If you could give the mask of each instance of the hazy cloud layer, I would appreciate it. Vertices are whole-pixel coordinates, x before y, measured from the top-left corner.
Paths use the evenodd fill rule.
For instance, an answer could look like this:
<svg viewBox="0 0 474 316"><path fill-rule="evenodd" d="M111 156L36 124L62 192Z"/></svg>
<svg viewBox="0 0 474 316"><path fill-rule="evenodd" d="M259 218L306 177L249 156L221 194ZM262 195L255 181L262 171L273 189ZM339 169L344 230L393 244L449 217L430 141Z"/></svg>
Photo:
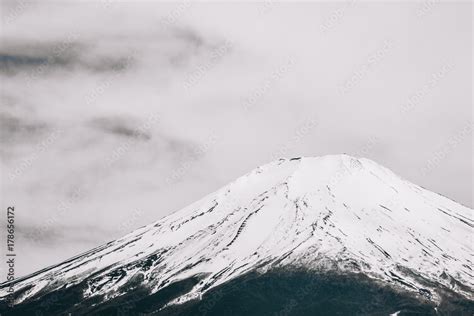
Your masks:
<svg viewBox="0 0 474 316"><path fill-rule="evenodd" d="M422 3L374 3L370 2L302 3L298 4L274 2L227 4L182 2L166 3L105 1L89 2L29 2L3 1L2 6L2 45L0 49L0 142L2 206L15 205L19 230L17 244L17 274L21 275L54 263L115 238L181 208L275 157L314 156L344 152L373 159L409 180L472 207L472 3L437 3L427 7Z"/></svg>

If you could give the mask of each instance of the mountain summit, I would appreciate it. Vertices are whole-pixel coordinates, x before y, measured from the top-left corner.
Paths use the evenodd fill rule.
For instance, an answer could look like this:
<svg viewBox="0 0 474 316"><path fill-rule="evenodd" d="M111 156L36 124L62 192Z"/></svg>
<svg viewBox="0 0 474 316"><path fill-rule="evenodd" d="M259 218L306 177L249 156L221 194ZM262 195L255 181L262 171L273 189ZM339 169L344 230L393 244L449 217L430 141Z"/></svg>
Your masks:
<svg viewBox="0 0 474 316"><path fill-rule="evenodd" d="M276 271L303 271L307 274L332 276L345 275L359 276L395 293L403 293L433 307L434 312L448 300L463 302L463 306L472 306L474 282L471 258L473 225L472 210L453 201L400 178L389 170L368 159L360 159L345 155L282 159L260 167L187 207L116 240L54 266L14 281L13 308L17 315L26 314L45 300L60 296L59 302L46 305L50 315L66 313L108 315L112 301L122 306L131 293L140 293L136 303L147 297L145 312L179 315L179 307L201 302L218 289L250 275L254 278ZM6 301L9 284L0 285L0 300ZM215 304L202 310L209 314ZM4 303L0 310L9 313Z"/></svg>

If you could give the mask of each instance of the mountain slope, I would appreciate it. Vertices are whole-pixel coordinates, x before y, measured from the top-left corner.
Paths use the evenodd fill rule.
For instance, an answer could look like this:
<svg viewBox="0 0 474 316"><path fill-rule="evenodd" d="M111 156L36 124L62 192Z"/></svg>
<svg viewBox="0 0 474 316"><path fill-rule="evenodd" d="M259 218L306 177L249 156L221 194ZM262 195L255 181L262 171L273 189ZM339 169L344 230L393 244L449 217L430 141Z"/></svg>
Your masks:
<svg viewBox="0 0 474 316"><path fill-rule="evenodd" d="M408 291L437 304L441 302L444 291L448 290L468 300L473 300L474 282L471 257L472 249L472 210L402 179L386 169L369 160L339 155L313 158L282 159L258 168L197 202L150 225L141 228L117 240L15 282L15 303L20 305L44 298L49 294L76 287L80 297L96 305L121 297L136 288L146 288L149 296L182 281L196 279L184 288L178 296L164 301L167 308L197 299L219 287L255 271L262 273L282 268L303 269L319 273L339 272L357 273L388 285L396 290ZM7 283L0 286L0 299L7 299Z"/></svg>

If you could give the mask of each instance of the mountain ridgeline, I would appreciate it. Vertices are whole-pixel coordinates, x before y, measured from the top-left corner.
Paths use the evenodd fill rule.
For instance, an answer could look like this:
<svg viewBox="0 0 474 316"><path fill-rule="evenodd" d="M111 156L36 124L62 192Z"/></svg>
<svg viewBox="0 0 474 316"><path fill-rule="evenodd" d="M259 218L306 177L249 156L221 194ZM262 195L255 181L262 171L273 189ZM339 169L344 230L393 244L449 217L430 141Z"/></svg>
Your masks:
<svg viewBox="0 0 474 316"><path fill-rule="evenodd" d="M471 315L474 311L473 294L472 236L473 230L472 210L453 201L409 182L370 160L341 155L319 157L281 159L258 168L189 206L125 236L63 262L25 277L0 285L0 314L5 315L316 315ZM14 288L14 293L7 293L10 286Z"/></svg>

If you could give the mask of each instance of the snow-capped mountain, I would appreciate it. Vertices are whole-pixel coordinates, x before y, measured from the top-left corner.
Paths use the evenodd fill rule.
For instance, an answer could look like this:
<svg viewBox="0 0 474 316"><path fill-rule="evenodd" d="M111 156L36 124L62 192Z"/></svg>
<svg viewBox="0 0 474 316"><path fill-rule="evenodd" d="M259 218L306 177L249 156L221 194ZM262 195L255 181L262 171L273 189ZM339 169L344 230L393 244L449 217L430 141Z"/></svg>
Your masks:
<svg viewBox="0 0 474 316"><path fill-rule="evenodd" d="M41 299L45 294L65 290L81 283L82 300L97 305L124 295L138 285L147 288L150 295L180 281L199 276L199 281L183 294L168 301L163 308L202 298L205 293L219 286L253 271L261 273L278 268L303 268L310 271L335 271L361 274L401 291L407 291L437 304L442 298L442 291L448 290L469 301L473 300L474 281L472 263L473 210L402 179L387 169L368 159L359 159L345 155L322 157L281 159L258 168L191 205L183 209L114 241L52 267L15 281L14 303L18 305ZM3 284L0 289L0 300L6 300L8 284Z"/></svg>

